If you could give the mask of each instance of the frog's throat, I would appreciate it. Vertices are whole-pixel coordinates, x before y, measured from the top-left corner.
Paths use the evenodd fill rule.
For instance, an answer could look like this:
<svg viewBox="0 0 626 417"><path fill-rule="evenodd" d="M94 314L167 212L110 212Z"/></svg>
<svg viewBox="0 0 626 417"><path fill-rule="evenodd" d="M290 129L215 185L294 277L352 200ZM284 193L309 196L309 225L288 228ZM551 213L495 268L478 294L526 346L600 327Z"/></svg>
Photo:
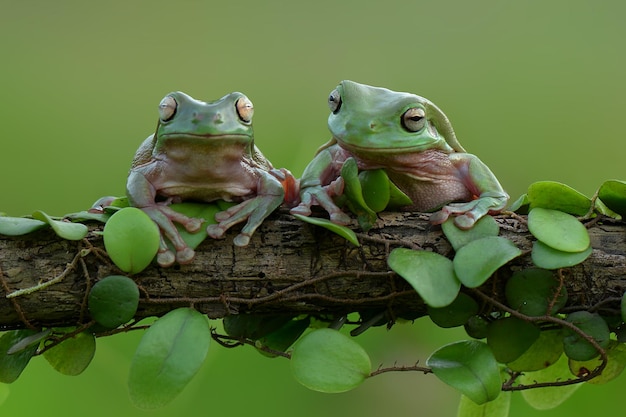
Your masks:
<svg viewBox="0 0 626 417"><path fill-rule="evenodd" d="M242 134L200 134L178 133L172 132L174 133L163 133L159 135L160 138L197 140L198 139L225 139L229 140L231 139L239 141L249 141L252 139L252 135Z"/></svg>
<svg viewBox="0 0 626 417"><path fill-rule="evenodd" d="M445 141L431 142L416 146L404 146L382 147L367 147L355 145L344 142L336 137L334 137L339 146L348 151L357 154L371 154L375 153L380 154L402 154L423 152L429 150L438 150L447 153L453 153L454 151Z"/></svg>

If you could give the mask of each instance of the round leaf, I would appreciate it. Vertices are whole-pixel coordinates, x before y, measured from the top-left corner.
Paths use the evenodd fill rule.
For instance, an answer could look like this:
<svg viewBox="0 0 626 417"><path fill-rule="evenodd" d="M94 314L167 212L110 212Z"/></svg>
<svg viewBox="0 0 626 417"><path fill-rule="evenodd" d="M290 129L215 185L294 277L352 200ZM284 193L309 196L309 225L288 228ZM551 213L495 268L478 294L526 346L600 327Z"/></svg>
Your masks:
<svg viewBox="0 0 626 417"><path fill-rule="evenodd" d="M297 381L308 388L317 391L331 393L345 392L358 386L368 377L371 371L371 363L369 357L363 348L352 339L336 330L326 328L312 331L301 338L294 346L291 359L291 369L294 376Z"/></svg>
<svg viewBox="0 0 626 417"><path fill-rule="evenodd" d="M521 392L522 396L531 407L540 410L546 410L555 408L572 395L582 384L574 384L564 386L552 387L545 389L528 389ZM519 378L519 383L526 385L533 384L537 382L547 382L571 379L571 374L568 365L567 356L563 355L555 364L544 369L532 372L524 372Z"/></svg>
<svg viewBox="0 0 626 417"><path fill-rule="evenodd" d="M512 242L508 239L495 236L478 239L471 242L459 249L453 261L454 269L460 281L466 286L470 288L474 288L481 285L497 270L511 260L521 255L522 251Z"/></svg>
<svg viewBox="0 0 626 417"><path fill-rule="evenodd" d="M88 301L88 305L90 313L94 320L104 327L112 329L126 323L132 319L136 313L139 301L139 290L135 282L128 277L116 275L111 275L97 282L90 291Z"/></svg>
<svg viewBox="0 0 626 417"><path fill-rule="evenodd" d="M464 329L469 336L476 339L482 339L487 337L487 333L488 327L490 323L487 319L479 315L477 315L470 318L464 326Z"/></svg>
<svg viewBox="0 0 626 417"><path fill-rule="evenodd" d="M255 345L260 353L266 356L275 357L274 354L263 350L262 348L269 348L281 352L285 352L304 332L309 326L311 318L307 317L303 319L295 319L290 321L280 328L264 336L256 341Z"/></svg>
<svg viewBox="0 0 626 417"><path fill-rule="evenodd" d="M511 370L520 372L527 371L535 371L547 368L558 361L563 352L562 339L562 333L560 329L557 330L543 330L535 342L518 358L511 362L507 363L507 367Z"/></svg>
<svg viewBox="0 0 626 417"><path fill-rule="evenodd" d="M447 238L455 250L458 251L463 246L470 242L484 237L495 236L499 235L499 227L493 216L484 216L476 222L472 228L465 230L458 228L454 222L454 218L450 218L442 224L442 229Z"/></svg>
<svg viewBox="0 0 626 417"><path fill-rule="evenodd" d="M607 364L600 375L588 381L588 383L599 385L604 384L616 378L622 373L626 366L626 345L611 340L609 347L606 351L607 355ZM577 361L570 359L569 362L569 366L572 374L580 376L584 375L592 371L601 364L601 360L599 357L588 361Z"/></svg>
<svg viewBox="0 0 626 417"><path fill-rule="evenodd" d="M493 322L489 325L487 333L487 344L491 349L497 361L501 363L506 363L514 361L522 355L538 338L540 334L540 329L531 323L522 320L515 317L507 317Z"/></svg>
<svg viewBox="0 0 626 417"><path fill-rule="evenodd" d="M12 354L8 354L8 351L15 345L19 343L24 339L38 333L33 330L14 330L3 333L0 339L0 383L12 383L18 378L38 348L38 344L34 344L27 348Z"/></svg>
<svg viewBox="0 0 626 417"><path fill-rule="evenodd" d="M602 184L598 192L598 196L603 203L615 212L626 218L626 181L610 180Z"/></svg>
<svg viewBox="0 0 626 417"><path fill-rule="evenodd" d="M205 359L211 338L209 326L206 317L197 311L189 308L179 308L168 313L153 323L143 336L131 362L128 382L130 397L133 403L140 408L147 409L157 408L165 405L174 399L183 389L197 372Z"/></svg>
<svg viewBox="0 0 626 417"><path fill-rule="evenodd" d="M530 232L539 240L545 244L555 249L566 252L581 252L587 250L590 245L590 240L589 235L585 227L573 216L561 211L542 208L533 208L528 215L528 227Z"/></svg>
<svg viewBox="0 0 626 417"><path fill-rule="evenodd" d="M39 220L27 218L15 217L10 217L0 216L0 235L15 236L27 234L33 232L46 226L46 223Z"/></svg>
<svg viewBox="0 0 626 417"><path fill-rule="evenodd" d="M479 305L473 298L463 293L459 293L454 301L449 305L445 307L439 308L428 307L428 315L435 324L443 328L450 328L464 325L469 319L477 314L479 310Z"/></svg>
<svg viewBox="0 0 626 417"><path fill-rule="evenodd" d="M546 245L540 241L535 241L533 244L531 255L532 260L535 265L541 268L551 270L570 267L579 264L589 257L593 251L591 246L581 252L565 252L554 249Z"/></svg>
<svg viewBox="0 0 626 417"><path fill-rule="evenodd" d="M36 219L47 223L50 225L57 235L64 239L71 240L81 240L88 234L88 228L84 224L65 221L55 220L42 211L35 211L32 216Z"/></svg>
<svg viewBox="0 0 626 417"><path fill-rule="evenodd" d="M526 315L531 316L542 316L548 314L554 314L560 310L565 304L567 300L567 292L564 285L559 289L559 282L549 270L531 268L515 272L509 279L506 284L505 291L506 298L509 306ZM547 312L549 307L551 307L551 311ZM560 294L555 294L558 289Z"/></svg>
<svg viewBox="0 0 626 417"><path fill-rule="evenodd" d="M452 303L457 296L461 285L454 272L452 262L443 256L433 252L419 251L403 248L397 248L392 251L388 258L388 266L406 280L417 292L427 305L434 307L444 307Z"/></svg>
<svg viewBox="0 0 626 417"><path fill-rule="evenodd" d="M567 321L573 324L590 337L591 337L603 348L607 348L610 341L610 332L607 324L602 317L597 314L584 311L578 311L568 315ZM590 360L599 355L598 351L586 340L572 330L565 328L564 333L563 344L564 352L569 358L580 361L585 361Z"/></svg>
<svg viewBox="0 0 626 417"><path fill-rule="evenodd" d="M539 207L556 210L580 216L587 214L591 206L591 200L581 193L566 185L558 182L548 181L540 181L530 185L527 193L530 209Z"/></svg>
<svg viewBox="0 0 626 417"><path fill-rule="evenodd" d="M90 332L81 332L75 336L67 339L50 349L44 352L44 356L53 368L62 374L73 376L78 375L84 371L91 361L95 353L96 345L95 337Z"/></svg>
<svg viewBox="0 0 626 417"><path fill-rule="evenodd" d="M427 359L426 363L437 377L447 384L457 389L477 404L483 404L497 398L501 390L501 379L497 362L488 346L484 343L477 341L462 341L446 345L436 351Z"/></svg>
<svg viewBox="0 0 626 417"><path fill-rule="evenodd" d="M364 200L367 206L375 212L383 211L388 205L390 198L390 182L386 172L382 169L361 171L358 176L361 184Z"/></svg>
<svg viewBox="0 0 626 417"><path fill-rule="evenodd" d="M217 204L196 203L190 202L184 202L182 203L176 203L169 206L171 209L188 217L193 218L204 219L204 220L199 230L193 233L189 232L186 228L179 223L174 223L180 235L187 245L192 249L194 249L208 237L207 226L210 224L216 224L215 218L215 214L222 210ZM173 246L169 241L167 242L171 245L170 249L174 251Z"/></svg>
<svg viewBox="0 0 626 417"><path fill-rule="evenodd" d="M116 212L105 225L103 233L105 247L107 252L115 264L122 270L132 274L140 272L148 266L158 251L160 239L160 233L158 228L148 215L138 208L128 207Z"/></svg>

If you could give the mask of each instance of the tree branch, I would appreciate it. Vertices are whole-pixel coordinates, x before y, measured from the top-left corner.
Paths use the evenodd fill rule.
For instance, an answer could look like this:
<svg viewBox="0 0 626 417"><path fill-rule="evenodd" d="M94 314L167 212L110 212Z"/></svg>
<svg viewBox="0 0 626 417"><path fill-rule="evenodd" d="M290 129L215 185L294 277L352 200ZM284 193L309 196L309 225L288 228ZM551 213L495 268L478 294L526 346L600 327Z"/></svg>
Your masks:
<svg viewBox="0 0 626 417"><path fill-rule="evenodd" d="M386 258L392 249L400 246L433 251L451 257L454 253L438 226L429 225L426 215L415 213L384 213L376 226L366 234L358 234L362 245L359 249L324 229L300 222L281 210L268 218L252 239L249 246L241 248L232 245L233 231L225 240L215 241L209 239L201 244L192 263L165 269L153 266L133 277L140 287L142 297L136 319L161 314L178 307L191 305L214 319L243 312L333 315L356 311L386 312L386 319L392 321L399 317L411 319L424 315L427 309L412 288L387 268ZM81 241L65 241L48 230L21 237L0 236L0 279L2 286L0 301L0 326L5 328L77 325L91 320L86 305L88 291L97 280L113 274L123 274L107 259L101 236L95 233L102 228L94 224L87 238ZM589 230L594 252L584 263L563 271L569 295L568 309L619 308L619 299L626 288L626 228L625 223L606 220L595 222ZM530 252L533 238L526 229L524 217L498 216L502 236L511 240L524 251ZM502 298L504 281L515 269L533 266L528 253L501 269L480 290L497 300ZM6 298L9 294L57 279L34 292Z"/></svg>

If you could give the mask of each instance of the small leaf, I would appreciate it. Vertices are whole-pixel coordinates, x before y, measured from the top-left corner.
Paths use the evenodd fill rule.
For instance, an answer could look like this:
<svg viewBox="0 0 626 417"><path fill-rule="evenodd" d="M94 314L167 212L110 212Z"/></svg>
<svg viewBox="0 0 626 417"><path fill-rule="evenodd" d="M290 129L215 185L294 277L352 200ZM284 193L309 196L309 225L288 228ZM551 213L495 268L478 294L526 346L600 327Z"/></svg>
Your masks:
<svg viewBox="0 0 626 417"><path fill-rule="evenodd" d="M511 260L521 255L522 251L516 247L514 243L506 238L495 236L478 239L471 242L460 248L453 260L454 270L460 281L466 286L470 288L474 288L481 285L497 270Z"/></svg>
<svg viewBox="0 0 626 417"><path fill-rule="evenodd" d="M581 252L587 250L590 245L590 239L586 227L574 217L561 211L542 208L533 208L528 215L528 226L529 230L538 240L554 249L566 252Z"/></svg>
<svg viewBox="0 0 626 417"><path fill-rule="evenodd" d="M581 252L565 252L554 249L539 241L535 241L532 248L531 257L534 264L539 267L544 269L551 270L570 267L579 264L589 257L592 253L592 247L590 246L585 250Z"/></svg>
<svg viewBox="0 0 626 417"><path fill-rule="evenodd" d="M527 351L530 347L538 338L540 334L539 328L532 324L515 317L507 317L495 321L490 324L487 331L487 344L491 349L497 361L501 363L506 363L511 362L519 358L523 353Z"/></svg>
<svg viewBox="0 0 626 417"><path fill-rule="evenodd" d="M610 340L610 332L607 324L602 317L597 314L586 311L578 311L568 315L566 320L577 327L588 336L594 339L599 346L603 348L608 347ZM571 329L565 328L564 333L563 344L564 352L569 358L580 361L585 361L590 360L598 356L599 352L586 340Z"/></svg>
<svg viewBox="0 0 626 417"><path fill-rule="evenodd" d="M148 215L138 208L128 207L120 210L113 215L105 225L103 233L105 247L107 252L113 261L121 270L133 274L140 272L148 266L156 254L159 247L160 233L158 228Z"/></svg>
<svg viewBox="0 0 626 417"><path fill-rule="evenodd" d="M560 329L555 330L543 330L533 344L518 358L511 362L507 363L507 367L512 370L520 372L529 371L535 371L547 368L558 361L563 352L562 339L562 333Z"/></svg>
<svg viewBox="0 0 626 417"><path fill-rule="evenodd" d="M598 385L604 384L618 377L622 373L626 366L626 345L612 340L609 346L606 350L607 356L607 364L600 375L586 382ZM568 364L573 375L582 376L592 371L601 364L601 360L599 357L588 361L577 361L570 359Z"/></svg>
<svg viewBox="0 0 626 417"><path fill-rule="evenodd" d="M197 372L205 359L211 338L209 326L206 317L197 311L189 308L179 308L168 313L153 323L143 336L135 353L131 363L128 383L131 400L138 407L144 409L154 409L165 405L172 401L183 389Z"/></svg>
<svg viewBox="0 0 626 417"><path fill-rule="evenodd" d="M467 334L471 337L477 339L483 339L487 337L487 333L488 327L490 323L485 317L478 315L472 317L465 323L464 328Z"/></svg>
<svg viewBox="0 0 626 417"><path fill-rule="evenodd" d="M89 310L92 318L101 325L107 328L112 329L126 323L132 319L137 311L139 300L139 290L135 282L131 279L127 277L118 275L112 275L106 277L95 284L89 293L88 304Z"/></svg>
<svg viewBox="0 0 626 417"><path fill-rule="evenodd" d="M388 264L392 270L405 279L417 292L427 305L437 308L446 306L453 302L459 292L461 285L454 272L452 262L443 256L433 252L419 251L403 248L395 248L388 257Z"/></svg>
<svg viewBox="0 0 626 417"><path fill-rule="evenodd" d="M575 215L582 216L589 212L591 205L591 200L583 194L564 184L558 182L548 181L540 181L534 183L529 186L527 195L531 210L538 207L556 210Z"/></svg>
<svg viewBox="0 0 626 417"><path fill-rule="evenodd" d="M354 158L349 158L342 164L341 175L344 181L344 189L343 194L347 199L348 208L356 215L361 228L366 231L372 227L377 218L376 214L366 203L364 199L361 184L358 177L358 167Z"/></svg>
<svg viewBox="0 0 626 417"><path fill-rule="evenodd" d="M33 345L16 353L12 354L7 353L13 346L19 343L24 339L38 333L33 330L14 330L3 333L0 339L0 383L11 383L15 381L26 367L31 358L35 353L38 347L38 343Z"/></svg>
<svg viewBox="0 0 626 417"><path fill-rule="evenodd" d="M51 334L52 329L48 329L36 333L30 336L25 337L11 347L7 352L7 354L12 355L19 352L23 351L34 346L37 346Z"/></svg>
<svg viewBox="0 0 626 417"><path fill-rule="evenodd" d="M81 240L88 234L88 228L84 224L58 220L55 220L42 211L36 211L31 215L36 219L47 223L50 225L57 235L64 239L71 240Z"/></svg>
<svg viewBox="0 0 626 417"><path fill-rule="evenodd" d="M497 362L488 346L484 342L474 341L462 341L446 345L434 352L426 361L426 365L430 367L435 375L445 383L459 390L478 405L495 400L501 392L501 379Z"/></svg>
<svg viewBox="0 0 626 417"><path fill-rule="evenodd" d="M534 389L522 390L521 395L531 407L540 410L546 410L555 408L562 403L574 393L583 384L573 384L564 386L552 387L544 389ZM520 384L529 385L538 382L547 382L565 380L572 378L568 366L567 356L563 355L555 364L544 369L532 372L525 372L521 374L518 380Z"/></svg>
<svg viewBox="0 0 626 417"><path fill-rule="evenodd" d="M312 217L304 216L297 214L292 214L293 216L302 221L318 226L323 227L340 236L347 240L354 245L358 247L360 244L356 235L352 230L344 226L336 224L327 219L321 218Z"/></svg>
<svg viewBox="0 0 626 417"><path fill-rule="evenodd" d="M478 220L472 228L464 230L457 227L452 217L442 224L442 230L453 247L455 251L457 251L469 242L485 237L494 236L498 236L499 232L499 226L492 216L487 215Z"/></svg>
<svg viewBox="0 0 626 417"><path fill-rule="evenodd" d="M517 212L520 214L527 214L529 202L528 201L528 196L527 194L523 194L516 200L510 204L507 208L507 210L515 212Z"/></svg>
<svg viewBox="0 0 626 417"><path fill-rule="evenodd" d="M623 217L626 217L626 181L612 180L603 182L598 192L598 198L609 208Z"/></svg>
<svg viewBox="0 0 626 417"><path fill-rule="evenodd" d="M47 226L47 223L39 220L29 218L17 217L10 217L0 216L0 235L15 236L24 235L30 233Z"/></svg>
<svg viewBox="0 0 626 417"><path fill-rule="evenodd" d="M390 188L389 189L390 196L389 201L387 208L391 210L400 208L412 205L413 203L410 197L409 197L392 182L390 180L389 184Z"/></svg>
<svg viewBox="0 0 626 417"><path fill-rule="evenodd" d="M293 319L278 329L264 336L256 341L255 346L261 354L270 357L276 357L273 353L268 352L262 349L265 348L269 348L276 351L285 352L304 332L309 326L310 322L310 318L308 317L301 319Z"/></svg>
<svg viewBox="0 0 626 417"><path fill-rule="evenodd" d="M43 355L53 368L62 374L66 375L75 376L81 374L87 367L91 361L95 353L96 346L95 337L89 332L81 332L75 336L67 339L43 353Z"/></svg>
<svg viewBox="0 0 626 417"><path fill-rule="evenodd" d="M548 314L548 308L551 307L550 315L555 314L564 306L567 301L567 291L565 286L560 286L558 280L554 277L552 272L542 269L531 268L515 272L506 283L505 294L509 306L523 314L530 316L542 316ZM557 297L557 289L559 293Z"/></svg>
<svg viewBox="0 0 626 417"><path fill-rule="evenodd" d="M501 393L495 400L479 405L474 402L467 397L462 395L457 413L457 417L508 417L510 408L511 396L511 391L507 391Z"/></svg>
<svg viewBox="0 0 626 417"><path fill-rule="evenodd" d="M300 338L293 348L291 360L291 370L296 380L306 387L315 391L330 393L344 392L355 388L363 382L369 375L371 371L371 363L369 357L363 348L352 339L336 330L326 328L313 331Z"/></svg>
<svg viewBox="0 0 626 417"><path fill-rule="evenodd" d="M390 198L390 182L386 172L382 169L373 170L363 171L358 174L359 182L360 180L364 201L368 207L375 212L383 211L388 205Z"/></svg>
<svg viewBox="0 0 626 417"><path fill-rule="evenodd" d="M188 202L176 203L169 206L171 209L188 217L192 218L205 219L199 230L193 233L186 230L185 227L178 223L174 223L180 235L188 246L192 249L194 249L208 237L207 230L207 226L210 224L216 224L215 218L215 214L223 210L216 204L197 203ZM175 252L173 246L169 248Z"/></svg>
<svg viewBox="0 0 626 417"><path fill-rule="evenodd" d="M473 298L463 293L459 293L454 301L449 305L445 307L439 308L428 307L428 314L431 320L438 326L444 328L450 328L464 325L468 320L479 312L479 305Z"/></svg>

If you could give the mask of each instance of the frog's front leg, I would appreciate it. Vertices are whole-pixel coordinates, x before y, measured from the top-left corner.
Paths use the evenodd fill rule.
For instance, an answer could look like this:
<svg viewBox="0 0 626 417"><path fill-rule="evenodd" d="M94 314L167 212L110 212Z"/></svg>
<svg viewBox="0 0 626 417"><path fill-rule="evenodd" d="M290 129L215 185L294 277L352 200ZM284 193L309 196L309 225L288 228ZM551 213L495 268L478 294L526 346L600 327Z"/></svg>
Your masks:
<svg viewBox="0 0 626 417"><path fill-rule="evenodd" d="M489 168L475 155L463 153L455 153L450 155L450 159L458 169L461 179L472 193L477 197L473 200L465 203L450 203L431 216L430 221L435 224L440 224L446 221L450 215L455 215L454 223L461 229L470 229L479 219L488 214L494 214L503 210L507 205L509 198L508 194L503 190L498 180Z"/></svg>
<svg viewBox="0 0 626 417"><path fill-rule="evenodd" d="M194 232L200 229L203 220L188 217L173 210L165 204L155 203L156 190L153 186L142 173L135 170L131 170L127 183L127 195L131 206L139 208L143 211L156 223L160 230L162 236L159 251L157 257L158 264L163 267L171 266L176 261L182 264L190 262L196 253L190 248L189 248L180 235L173 222L176 222L184 226L187 231ZM163 237L165 237L170 240L176 251L176 255L169 249Z"/></svg>
<svg viewBox="0 0 626 417"><path fill-rule="evenodd" d="M217 239L223 238L227 230L234 225L247 220L246 224L238 235L234 239L235 246L244 246L248 245L251 237L266 217L270 215L283 201L285 193L282 185L279 180L265 171L259 171L260 173L256 196L232 207L215 215L215 219L218 223L207 226L207 232L210 237Z"/></svg>

